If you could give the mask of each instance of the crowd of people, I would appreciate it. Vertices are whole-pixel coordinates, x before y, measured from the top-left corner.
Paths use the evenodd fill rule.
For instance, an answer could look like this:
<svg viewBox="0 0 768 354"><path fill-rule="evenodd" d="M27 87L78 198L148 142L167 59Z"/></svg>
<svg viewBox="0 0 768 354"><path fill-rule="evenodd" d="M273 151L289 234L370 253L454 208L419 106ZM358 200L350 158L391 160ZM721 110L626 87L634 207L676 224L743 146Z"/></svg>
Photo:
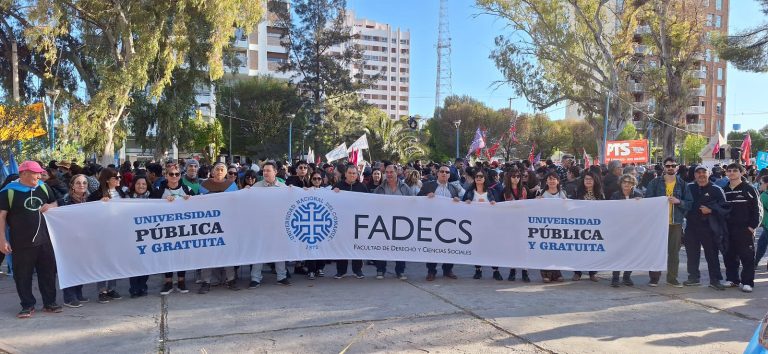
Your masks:
<svg viewBox="0 0 768 354"><path fill-rule="evenodd" d="M565 155L559 165L550 160L534 164L526 160L505 163L481 162L471 164L460 158L449 164L414 162L402 165L388 161L378 161L371 164L317 164L298 161L291 165L270 161L202 165L195 159L169 161L163 164L138 162L104 167L91 163L82 167L70 161L52 161L44 168L41 162L25 161L19 167L19 174L7 177L0 190L0 253L13 256L9 262L22 308L16 317L27 318L34 314L36 301L32 291L32 274L36 274L45 312L62 312L57 302L55 257L43 215L48 209L80 203L103 202L125 198L178 200L211 193L233 192L249 188L313 188L364 193L451 199L456 202L491 204L541 198L592 200L628 200L651 197L666 197L669 203L668 263L665 283L675 287L700 285L699 261L702 248L708 267L710 287L719 290L737 286L744 292L751 292L754 286L754 270L768 247L768 218L762 218L768 203L768 168L760 171L736 163L708 168L702 165L684 166L671 157L658 164L645 166L625 165L613 160L606 165L579 166L573 156ZM196 273L197 293L206 294L216 285L239 291L239 268L250 267L249 289L258 288L263 281L263 263L218 269L188 270ZM305 275L310 280L325 276L325 265L335 263L335 280L348 274L349 260L292 260L293 270L289 271L287 261L269 264L279 285L291 285L291 275ZM159 295L167 295L174 291L189 293L186 271L165 274ZM118 279L96 283L98 303L105 303L123 298L117 291ZM63 305L75 308L89 301L81 285L63 289ZM130 298L148 296L148 275L129 278ZM630 271L615 270L611 274L611 287L634 286ZM544 283L564 281L564 273L558 270L540 270L540 277ZM680 283L678 273L681 244L685 246L688 278ZM368 264L376 267L376 279L385 279L387 260L369 260ZM351 270L355 278L364 279L363 260L351 260ZM436 281L437 263L426 263L426 281ZM406 262L396 261L395 278L406 280ZM442 276L456 280L452 264L441 264ZM648 286L659 286L662 272L649 272ZM505 280L498 267L492 267L492 279ZM529 269L521 269L521 281L531 282ZM724 283L719 260L721 253L727 270ZM482 266L476 266L473 279L483 279ZM510 269L506 280L517 280L517 269ZM600 282L596 271L588 271L589 281ZM578 282L584 273L575 271L570 279ZM756 248L754 238L761 228Z"/></svg>

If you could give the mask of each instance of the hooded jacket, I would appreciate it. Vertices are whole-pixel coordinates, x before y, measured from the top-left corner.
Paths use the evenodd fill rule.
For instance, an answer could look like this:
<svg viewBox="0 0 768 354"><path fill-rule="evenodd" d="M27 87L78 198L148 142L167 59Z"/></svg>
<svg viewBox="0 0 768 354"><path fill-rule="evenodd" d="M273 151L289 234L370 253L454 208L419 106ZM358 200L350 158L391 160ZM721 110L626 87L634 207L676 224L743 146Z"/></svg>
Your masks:
<svg viewBox="0 0 768 354"><path fill-rule="evenodd" d="M688 189L686 188L686 184L680 177L676 175L676 182L674 187L672 196L673 196L681 201L681 203L676 205L671 204L672 212L672 224L682 224L683 220L687 211L683 202ZM666 197L666 183L663 176L659 176L651 181L648 185L644 196L645 198L660 197Z"/></svg>

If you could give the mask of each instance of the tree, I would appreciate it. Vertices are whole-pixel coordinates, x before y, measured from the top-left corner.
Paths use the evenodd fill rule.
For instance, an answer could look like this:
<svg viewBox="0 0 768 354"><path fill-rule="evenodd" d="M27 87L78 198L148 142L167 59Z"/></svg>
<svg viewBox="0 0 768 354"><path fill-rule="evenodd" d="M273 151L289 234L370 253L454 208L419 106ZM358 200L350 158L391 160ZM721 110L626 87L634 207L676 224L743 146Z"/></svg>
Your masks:
<svg viewBox="0 0 768 354"><path fill-rule="evenodd" d="M204 2L186 0L169 2L103 1L77 0L39 0L34 2L13 2L3 7L3 15L13 19L18 25L16 29L25 35L30 47L44 56L49 67L71 67L83 85L85 93L81 98L86 104L73 105L70 115L79 135L80 142L88 151L100 150L102 164L111 163L117 137L125 132L124 120L134 92L145 90L154 98L159 98L166 86L170 84L173 71L180 66L197 37L189 35L195 21L204 21L211 26L205 39L210 45L210 51L196 54L204 57L212 80L222 76L222 51L237 27L249 29L259 22L263 9L258 2L239 0ZM53 71L40 73L40 79L49 77ZM77 96L76 92L69 91L68 95Z"/></svg>
<svg viewBox="0 0 768 354"><path fill-rule="evenodd" d="M701 158L699 154L703 148L707 145L707 139L699 135L694 135L692 134L685 137L680 153L682 159L682 163L689 164L697 163L701 162Z"/></svg>
<svg viewBox="0 0 768 354"><path fill-rule="evenodd" d="M459 128L459 151L460 157L465 156L478 128L486 131L487 138L494 140L509 130L511 117L500 112L495 111L481 102L468 96L454 96L447 96L436 117L431 120L435 121L428 126L431 138L428 143L436 157L455 157L456 133L455 121L461 121Z"/></svg>
<svg viewBox="0 0 768 354"><path fill-rule="evenodd" d="M715 44L721 58L728 61L741 70L757 72L764 72L768 71L768 23L764 23L758 26L744 30L732 36L716 37ZM768 0L759 0L762 6L762 11L764 15L768 15Z"/></svg>
<svg viewBox="0 0 768 354"><path fill-rule="evenodd" d="M374 109L378 112L367 117L365 131L368 135L370 146L370 153L378 159L387 159L391 161L397 161L404 163L422 158L427 155L426 149L420 142L416 132L412 131L407 124L407 119L403 118L397 119L390 119L385 112L378 109Z"/></svg>
<svg viewBox="0 0 768 354"><path fill-rule="evenodd" d="M639 134L636 128L633 123L627 123L621 133L617 136L616 140L634 140L642 138L641 134Z"/></svg>
<svg viewBox="0 0 768 354"><path fill-rule="evenodd" d="M767 125L758 131L753 129L741 132L735 131L731 131L727 136L728 144L733 147L740 147L745 138L748 132L752 141L751 150L754 154L758 151L768 151L768 125Z"/></svg>
<svg viewBox="0 0 768 354"><path fill-rule="evenodd" d="M208 122L204 121L201 114L198 113L194 119L190 121L189 127L187 128L190 136L189 147L194 151L202 153L207 161L214 161L220 150L224 145L224 138L222 126L218 119Z"/></svg>
<svg viewBox="0 0 768 354"><path fill-rule="evenodd" d="M496 37L496 48L490 55L504 76L505 80L517 93L540 110L568 101L575 103L598 137L603 135L603 119L607 102L609 103L608 120L608 139L614 139L629 117L626 101L620 98L626 95L619 60L613 49L619 45L619 40L605 24L614 24L615 14L610 6L616 2L608 0L576 0L564 1L542 0L478 0L478 5L487 12L510 22L513 34Z"/></svg>
<svg viewBox="0 0 768 354"><path fill-rule="evenodd" d="M345 24L346 13L346 0L297 0L292 2L291 10L283 1L269 1L270 11L276 14L278 27L287 29L282 35L281 44L289 49L290 60L284 61L281 67L282 72L294 72L292 79L304 94L306 107L317 109L323 106L324 99L332 101L347 96L356 96L356 92L379 80L380 75L363 75L363 50L359 45L351 43L354 37L351 27ZM312 114L310 118L313 123L319 123L321 116ZM345 99L335 104L349 103L355 105L354 100ZM360 70L357 74L349 71L352 66Z"/></svg>

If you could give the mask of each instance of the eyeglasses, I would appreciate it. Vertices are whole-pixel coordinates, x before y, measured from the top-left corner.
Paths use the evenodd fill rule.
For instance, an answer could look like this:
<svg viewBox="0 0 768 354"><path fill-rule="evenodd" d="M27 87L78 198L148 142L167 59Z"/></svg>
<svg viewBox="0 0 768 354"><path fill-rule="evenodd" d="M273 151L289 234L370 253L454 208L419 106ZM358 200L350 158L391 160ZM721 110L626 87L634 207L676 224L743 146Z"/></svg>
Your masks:
<svg viewBox="0 0 768 354"><path fill-rule="evenodd" d="M307 166L299 166L298 169L307 169Z"/></svg>
<svg viewBox="0 0 768 354"><path fill-rule="evenodd" d="M675 164L668 164L670 165L665 165L666 168L675 168L679 165Z"/></svg>
<svg viewBox="0 0 768 354"><path fill-rule="evenodd" d="M483 175L476 175L475 178L485 178L485 176Z"/></svg>
<svg viewBox="0 0 768 354"><path fill-rule="evenodd" d="M727 169L726 172L731 173L740 173L741 171L737 169Z"/></svg>
<svg viewBox="0 0 768 354"><path fill-rule="evenodd" d="M323 179L319 177L315 177L310 179L313 181L320 181Z"/></svg>
<svg viewBox="0 0 768 354"><path fill-rule="evenodd" d="M181 173L170 173L169 171L168 176L171 177L177 177L181 176Z"/></svg>
<svg viewBox="0 0 768 354"><path fill-rule="evenodd" d="M449 174L450 172L451 171L441 170L437 172L440 173Z"/></svg>
<svg viewBox="0 0 768 354"><path fill-rule="evenodd" d="M228 172L228 175L233 175L231 176L237 175L237 172Z"/></svg>
<svg viewBox="0 0 768 354"><path fill-rule="evenodd" d="M621 181L621 184L627 184L634 185L634 182L630 181Z"/></svg>
<svg viewBox="0 0 768 354"><path fill-rule="evenodd" d="M515 179L519 179L520 177L520 175L513 175L509 178Z"/></svg>
<svg viewBox="0 0 768 354"><path fill-rule="evenodd" d="M119 180L123 177L119 175L117 176L110 177L113 179Z"/></svg>
<svg viewBox="0 0 768 354"><path fill-rule="evenodd" d="M88 182L86 181L82 181L84 182L75 182L72 184L77 185L88 185Z"/></svg>
<svg viewBox="0 0 768 354"><path fill-rule="evenodd" d="M254 176L246 176L245 179L256 179L256 177Z"/></svg>

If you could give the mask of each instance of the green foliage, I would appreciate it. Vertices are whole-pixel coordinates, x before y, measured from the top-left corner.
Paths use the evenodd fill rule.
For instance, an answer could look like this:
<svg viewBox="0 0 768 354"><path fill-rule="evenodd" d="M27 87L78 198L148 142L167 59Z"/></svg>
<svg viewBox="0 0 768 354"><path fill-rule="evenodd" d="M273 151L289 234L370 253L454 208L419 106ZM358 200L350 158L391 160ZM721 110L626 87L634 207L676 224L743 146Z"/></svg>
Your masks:
<svg viewBox="0 0 768 354"><path fill-rule="evenodd" d="M202 153L207 161L214 161L220 150L224 145L225 140L221 123L216 119L211 122L206 122L199 113L189 122L188 133L190 137L189 146L192 151Z"/></svg>
<svg viewBox="0 0 768 354"><path fill-rule="evenodd" d="M752 144L751 146L752 154L756 154L757 151L768 151L768 125L767 125L758 131L753 129L741 132L731 131L727 136L727 140L729 145L733 146L740 147L747 133L749 133Z"/></svg>
<svg viewBox="0 0 768 354"><path fill-rule="evenodd" d="M637 130L633 123L627 123L624 128L617 137L616 140L632 140L641 139L642 137L641 135Z"/></svg>
<svg viewBox="0 0 768 354"><path fill-rule="evenodd" d="M404 163L420 159L426 156L426 148L420 142L417 133L410 129L407 124L407 119L403 118L397 119L390 119L385 112L376 109L376 113L372 114L367 117L365 131L368 135L371 155L378 159L386 159L392 161L397 161Z"/></svg>
<svg viewBox="0 0 768 354"><path fill-rule="evenodd" d="M679 152L682 159L682 163L689 164L697 163L701 162L701 158L699 154L703 148L707 145L707 140L705 137L698 135L687 135Z"/></svg>
<svg viewBox="0 0 768 354"><path fill-rule="evenodd" d="M715 38L714 43L722 59L726 60L741 70L757 72L764 72L768 71L768 25L764 21L762 24L742 31L734 35L728 36L720 36ZM763 15L768 14L768 0L759 0L763 9Z"/></svg>

